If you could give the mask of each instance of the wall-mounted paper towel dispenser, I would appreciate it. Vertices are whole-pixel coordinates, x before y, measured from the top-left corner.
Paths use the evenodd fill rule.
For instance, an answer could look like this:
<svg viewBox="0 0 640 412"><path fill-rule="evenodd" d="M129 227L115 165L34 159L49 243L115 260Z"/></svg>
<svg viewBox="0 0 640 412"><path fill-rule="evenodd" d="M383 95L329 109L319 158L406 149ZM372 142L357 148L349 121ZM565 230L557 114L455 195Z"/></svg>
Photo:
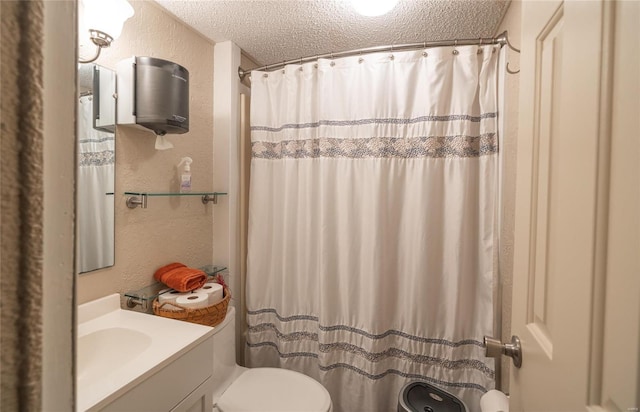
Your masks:
<svg viewBox="0 0 640 412"><path fill-rule="evenodd" d="M158 135L173 134L182 134L189 131L189 73L187 69L175 63L157 58L136 56L122 61L117 64L117 77L118 100L117 119L119 125L128 125L146 128L154 132Z"/></svg>

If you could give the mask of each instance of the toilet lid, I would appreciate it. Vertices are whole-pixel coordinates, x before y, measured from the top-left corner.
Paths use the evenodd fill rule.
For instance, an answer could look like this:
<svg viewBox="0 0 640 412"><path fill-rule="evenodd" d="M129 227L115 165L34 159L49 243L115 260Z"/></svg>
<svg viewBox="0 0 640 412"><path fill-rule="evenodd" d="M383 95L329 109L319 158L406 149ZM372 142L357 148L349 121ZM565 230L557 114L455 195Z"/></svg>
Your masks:
<svg viewBox="0 0 640 412"><path fill-rule="evenodd" d="M331 404L330 395L322 385L308 376L289 370L274 368L257 368L247 370L226 390L217 403L218 410L225 412L329 412Z"/></svg>

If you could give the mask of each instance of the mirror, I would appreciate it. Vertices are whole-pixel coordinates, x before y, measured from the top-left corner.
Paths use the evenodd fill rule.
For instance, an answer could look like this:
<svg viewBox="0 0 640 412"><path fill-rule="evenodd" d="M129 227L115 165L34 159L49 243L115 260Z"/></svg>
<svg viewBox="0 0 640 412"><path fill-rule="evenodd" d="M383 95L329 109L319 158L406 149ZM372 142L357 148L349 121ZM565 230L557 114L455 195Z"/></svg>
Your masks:
<svg viewBox="0 0 640 412"><path fill-rule="evenodd" d="M114 194L115 160L115 121L116 105L115 94L116 76L114 71L94 64L80 64L78 69L79 93L77 117L77 174L76 203L77 211L76 243L77 268L79 274L114 265Z"/></svg>

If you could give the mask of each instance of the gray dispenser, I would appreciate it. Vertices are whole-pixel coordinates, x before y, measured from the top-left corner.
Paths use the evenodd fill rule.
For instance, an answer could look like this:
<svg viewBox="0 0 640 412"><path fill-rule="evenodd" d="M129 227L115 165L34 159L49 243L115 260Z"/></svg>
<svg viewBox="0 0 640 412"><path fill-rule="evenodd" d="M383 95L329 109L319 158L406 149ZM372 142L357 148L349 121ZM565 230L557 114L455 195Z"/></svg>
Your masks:
<svg viewBox="0 0 640 412"><path fill-rule="evenodd" d="M117 66L118 82L118 124L140 127L153 131L156 135L175 134L182 134L189 131L189 73L187 69L175 63L157 58L136 56L119 62Z"/></svg>

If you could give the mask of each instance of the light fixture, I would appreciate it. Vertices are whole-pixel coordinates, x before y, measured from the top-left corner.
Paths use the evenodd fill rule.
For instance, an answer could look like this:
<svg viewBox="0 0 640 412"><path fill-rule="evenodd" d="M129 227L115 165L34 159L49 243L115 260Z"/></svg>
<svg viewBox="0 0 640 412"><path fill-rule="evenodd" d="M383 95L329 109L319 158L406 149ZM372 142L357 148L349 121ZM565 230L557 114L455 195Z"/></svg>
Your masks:
<svg viewBox="0 0 640 412"><path fill-rule="evenodd" d="M79 41L80 51L86 50L86 46L95 45L97 49L93 57L86 60L79 59L79 63L89 63L95 61L99 56L102 48L109 47L112 42L120 36L124 22L134 14L134 10L127 0L81 0L79 3Z"/></svg>
<svg viewBox="0 0 640 412"><path fill-rule="evenodd" d="M385 14L394 8L398 1L399 0L350 0L353 8L360 14L366 16L379 16Z"/></svg>

